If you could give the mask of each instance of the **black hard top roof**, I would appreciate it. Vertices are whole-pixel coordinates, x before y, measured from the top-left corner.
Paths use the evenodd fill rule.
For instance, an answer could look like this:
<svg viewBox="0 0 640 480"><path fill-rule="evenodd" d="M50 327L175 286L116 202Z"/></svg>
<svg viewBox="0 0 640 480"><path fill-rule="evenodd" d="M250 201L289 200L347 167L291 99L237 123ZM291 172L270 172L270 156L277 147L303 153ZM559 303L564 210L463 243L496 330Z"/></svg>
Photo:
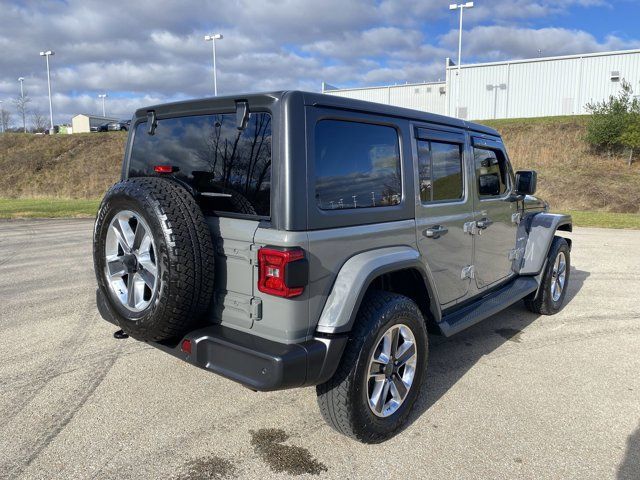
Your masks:
<svg viewBox="0 0 640 480"><path fill-rule="evenodd" d="M200 111L210 108L212 103L227 104L232 107L235 101L240 99L248 101L250 107L252 102L265 103L272 103L279 100L286 100L291 97L301 97L305 105L309 105L344 109L397 117L466 129L494 136L500 136L497 131L489 127L475 123L451 117L411 109L331 95L300 91L277 91L271 92L244 94L189 100L151 106L136 110L136 117L145 117L148 110L155 110L159 113L166 112L183 112L191 110Z"/></svg>

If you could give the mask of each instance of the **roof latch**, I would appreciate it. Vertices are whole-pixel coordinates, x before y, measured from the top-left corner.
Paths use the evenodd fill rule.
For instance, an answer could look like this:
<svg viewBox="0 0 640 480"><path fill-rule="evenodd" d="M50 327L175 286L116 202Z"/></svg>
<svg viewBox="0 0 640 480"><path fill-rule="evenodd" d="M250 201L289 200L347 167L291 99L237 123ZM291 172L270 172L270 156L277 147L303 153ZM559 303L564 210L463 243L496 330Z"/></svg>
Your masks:
<svg viewBox="0 0 640 480"><path fill-rule="evenodd" d="M238 100L235 102L236 106L236 125L238 130L244 130L248 123L250 117L250 113L248 103L248 101L244 100Z"/></svg>
<svg viewBox="0 0 640 480"><path fill-rule="evenodd" d="M157 124L156 114L155 110L148 110L147 113L148 135L154 135Z"/></svg>

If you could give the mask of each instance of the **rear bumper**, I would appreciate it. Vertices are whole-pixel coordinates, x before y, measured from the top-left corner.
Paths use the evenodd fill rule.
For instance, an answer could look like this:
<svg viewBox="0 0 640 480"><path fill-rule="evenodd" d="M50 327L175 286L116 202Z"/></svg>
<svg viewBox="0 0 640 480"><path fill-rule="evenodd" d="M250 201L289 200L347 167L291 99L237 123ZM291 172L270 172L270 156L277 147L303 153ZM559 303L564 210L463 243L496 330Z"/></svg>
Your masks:
<svg viewBox="0 0 640 480"><path fill-rule="evenodd" d="M276 342L220 325L211 325L190 332L177 342L173 341L160 343L149 342L149 344L198 367L208 370L258 391L268 391L315 385L325 382L334 374L347 342L347 336L317 337L302 343L286 344ZM110 316L103 297L98 290L97 295L98 309L105 320L118 324ZM191 353L182 352L181 347L184 340L191 340Z"/></svg>

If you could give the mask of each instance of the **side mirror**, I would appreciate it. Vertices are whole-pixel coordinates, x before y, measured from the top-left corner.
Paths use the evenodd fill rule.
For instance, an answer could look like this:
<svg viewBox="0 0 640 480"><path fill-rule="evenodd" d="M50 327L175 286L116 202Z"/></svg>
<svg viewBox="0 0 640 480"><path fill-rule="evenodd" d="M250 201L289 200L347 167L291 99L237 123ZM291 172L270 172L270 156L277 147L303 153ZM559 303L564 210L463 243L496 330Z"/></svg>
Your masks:
<svg viewBox="0 0 640 480"><path fill-rule="evenodd" d="M496 174L487 174L478 176L479 186L479 194L482 196L495 196L500 195L500 185L499 174L495 173Z"/></svg>
<svg viewBox="0 0 640 480"><path fill-rule="evenodd" d="M536 171L531 170L517 171L515 175L516 193L519 195L532 195L535 193L537 185L537 175Z"/></svg>

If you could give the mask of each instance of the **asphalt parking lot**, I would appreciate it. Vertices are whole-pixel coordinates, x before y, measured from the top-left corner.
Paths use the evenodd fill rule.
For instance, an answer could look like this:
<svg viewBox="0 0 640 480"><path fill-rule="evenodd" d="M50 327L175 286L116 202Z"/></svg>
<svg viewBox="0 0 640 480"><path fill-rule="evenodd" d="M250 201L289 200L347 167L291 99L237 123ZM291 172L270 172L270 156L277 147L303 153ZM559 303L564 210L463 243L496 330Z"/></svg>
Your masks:
<svg viewBox="0 0 640 480"><path fill-rule="evenodd" d="M95 308L91 248L91 220L0 221L0 478L285 478L295 474L311 478L556 479L640 479L640 232L576 228L568 305L555 317L537 317L518 305L451 339L432 338L428 381L410 425L397 437L381 445L366 446L335 434L322 420L316 406L314 388L258 394L132 340L113 340L114 327L101 320Z"/></svg>

